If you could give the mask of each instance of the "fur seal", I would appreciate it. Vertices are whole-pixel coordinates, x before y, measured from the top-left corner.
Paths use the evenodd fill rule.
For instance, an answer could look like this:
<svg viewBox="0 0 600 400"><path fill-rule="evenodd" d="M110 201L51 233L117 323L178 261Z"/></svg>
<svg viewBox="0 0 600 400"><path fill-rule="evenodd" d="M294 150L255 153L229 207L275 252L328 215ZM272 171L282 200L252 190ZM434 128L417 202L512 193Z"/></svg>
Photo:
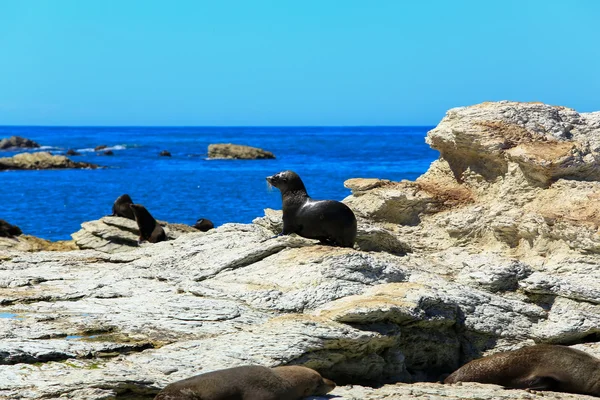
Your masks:
<svg viewBox="0 0 600 400"><path fill-rule="evenodd" d="M20 228L15 225L13 225L4 220L0 219L0 237L4 237L13 238L14 236L18 236L22 234L22 232Z"/></svg>
<svg viewBox="0 0 600 400"><path fill-rule="evenodd" d="M139 243L145 240L151 243L155 243L166 240L166 235L164 230L157 222L143 205L137 204L130 204L129 206L133 211L140 233Z"/></svg>
<svg viewBox="0 0 600 400"><path fill-rule="evenodd" d="M600 396L600 360L582 351L559 345L536 345L517 350L499 353L479 359L473 360L460 368L445 379L443 383L473 382L497 384L509 388L553 391Z"/></svg>
<svg viewBox="0 0 600 400"><path fill-rule="evenodd" d="M112 210L112 216L118 216L130 219L135 220L134 211L129 207L133 202L131 198L128 194L123 194L116 199L113 205Z"/></svg>
<svg viewBox="0 0 600 400"><path fill-rule="evenodd" d="M301 366L287 366L271 368L260 366L240 366L211 372L199 375L170 384L158 393L154 400L298 400L311 395L324 395L335 388L335 383L322 377L317 371Z"/></svg>
<svg viewBox="0 0 600 400"><path fill-rule="evenodd" d="M294 171L284 171L275 175L267 177L267 182L280 190L282 197L283 219L283 230L281 235L286 235L294 233L309 239L317 239L324 244L346 247L353 247L357 233L357 220L351 209L343 203L332 200L314 200L310 198L300 177Z"/></svg>
<svg viewBox="0 0 600 400"><path fill-rule="evenodd" d="M209 230L214 228L214 226L213 222L207 219L202 218L197 220L194 226L197 229L203 232L205 232Z"/></svg>

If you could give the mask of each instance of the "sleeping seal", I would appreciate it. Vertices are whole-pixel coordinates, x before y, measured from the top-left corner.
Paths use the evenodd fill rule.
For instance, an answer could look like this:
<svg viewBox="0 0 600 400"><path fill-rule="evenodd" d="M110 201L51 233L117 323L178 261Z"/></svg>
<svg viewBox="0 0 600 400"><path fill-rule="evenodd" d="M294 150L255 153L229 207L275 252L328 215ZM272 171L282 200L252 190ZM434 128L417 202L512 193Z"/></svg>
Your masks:
<svg viewBox="0 0 600 400"><path fill-rule="evenodd" d="M240 366L211 372L199 375L170 384L158 393L154 400L293 400L298 400L311 395L317 396L326 394L335 388L335 383L322 377L317 371L301 366L287 366L272 368L260 366Z"/></svg>
<svg viewBox="0 0 600 400"><path fill-rule="evenodd" d="M536 345L517 350L499 353L479 359L473 360L460 368L445 379L444 383L469 382L487 383L500 385L510 388L540 390L592 395L600 397L600 360L582 351L559 345Z"/></svg>

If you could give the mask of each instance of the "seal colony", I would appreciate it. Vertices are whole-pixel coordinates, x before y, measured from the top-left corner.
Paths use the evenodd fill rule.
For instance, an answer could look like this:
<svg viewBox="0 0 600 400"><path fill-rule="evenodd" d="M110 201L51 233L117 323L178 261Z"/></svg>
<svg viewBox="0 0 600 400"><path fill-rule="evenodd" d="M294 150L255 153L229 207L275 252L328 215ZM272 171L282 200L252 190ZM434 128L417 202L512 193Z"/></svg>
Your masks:
<svg viewBox="0 0 600 400"><path fill-rule="evenodd" d="M299 175L292 171L284 171L266 178L267 182L280 190L282 198L283 220L283 229L280 235L288 235L294 233L306 238L319 240L323 244L345 247L353 247L357 233L357 220L351 209L343 203L332 200L314 200L310 198Z"/></svg>
<svg viewBox="0 0 600 400"><path fill-rule="evenodd" d="M309 368L301 366L286 366L271 368L255 365L253 366L243 366L220 370L199 375L170 384L158 393L154 400L297 400L310 396L318 396L327 394L337 386L334 382L324 378L317 372Z"/></svg>
<svg viewBox="0 0 600 400"><path fill-rule="evenodd" d="M537 345L517 350L499 353L469 362L446 378L443 383L448 384L460 382L475 382L501 385L508 388L563 392L590 395L600 397L600 360L582 351L559 345Z"/></svg>

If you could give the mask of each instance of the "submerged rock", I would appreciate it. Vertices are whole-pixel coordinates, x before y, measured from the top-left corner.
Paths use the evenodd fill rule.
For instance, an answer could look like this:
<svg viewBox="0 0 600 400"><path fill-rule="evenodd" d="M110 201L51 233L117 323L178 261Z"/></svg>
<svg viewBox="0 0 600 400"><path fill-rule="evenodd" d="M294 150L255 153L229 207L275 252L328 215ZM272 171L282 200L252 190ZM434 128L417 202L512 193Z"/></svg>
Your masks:
<svg viewBox="0 0 600 400"><path fill-rule="evenodd" d="M164 150L159 153L159 156L167 157L171 157L172 156L170 152L166 150Z"/></svg>
<svg viewBox="0 0 600 400"><path fill-rule="evenodd" d="M100 167L94 164L82 162L75 162L62 155L53 155L47 152L37 152L35 153L22 153L9 157L0 158L0 170L30 170L53 169L84 168L95 169Z"/></svg>
<svg viewBox="0 0 600 400"><path fill-rule="evenodd" d="M275 157L273 153L257 148L243 145L231 144L211 144L208 148L208 158L213 159L274 159Z"/></svg>
<svg viewBox="0 0 600 400"><path fill-rule="evenodd" d="M4 150L14 148L39 148L40 146L39 144L29 139L17 136L12 136L9 138L4 138L0 140L0 150Z"/></svg>
<svg viewBox="0 0 600 400"><path fill-rule="evenodd" d="M66 153L66 155L71 156L78 156L82 154L78 152L73 149L69 149Z"/></svg>

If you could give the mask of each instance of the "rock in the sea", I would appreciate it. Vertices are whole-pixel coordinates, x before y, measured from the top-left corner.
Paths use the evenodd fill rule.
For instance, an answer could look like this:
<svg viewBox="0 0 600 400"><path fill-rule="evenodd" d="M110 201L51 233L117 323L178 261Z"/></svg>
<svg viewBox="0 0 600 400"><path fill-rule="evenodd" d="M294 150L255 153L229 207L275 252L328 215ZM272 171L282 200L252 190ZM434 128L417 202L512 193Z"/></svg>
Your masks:
<svg viewBox="0 0 600 400"><path fill-rule="evenodd" d="M22 234L22 232L20 228L7 222L7 221L0 219L0 237L7 237L12 238L10 237L18 236Z"/></svg>
<svg viewBox="0 0 600 400"><path fill-rule="evenodd" d="M115 153L111 150L107 150L103 152L103 155L108 156L113 156L114 154Z"/></svg>
<svg viewBox="0 0 600 400"><path fill-rule="evenodd" d="M170 152L166 150L164 150L159 153L159 156L170 157L172 156Z"/></svg>
<svg viewBox="0 0 600 400"><path fill-rule="evenodd" d="M66 155L71 156L78 156L82 154L78 152L73 149L69 149L66 153Z"/></svg>
<svg viewBox="0 0 600 400"><path fill-rule="evenodd" d="M98 151L106 149L109 146L105 145L99 145L94 148L94 151Z"/></svg>
<svg viewBox="0 0 600 400"><path fill-rule="evenodd" d="M99 167L98 165L82 162L75 162L62 155L53 155L47 152L37 152L35 153L21 153L10 157L0 158L0 170L29 170L52 169L81 168L86 168L95 169Z"/></svg>
<svg viewBox="0 0 600 400"><path fill-rule="evenodd" d="M39 148L40 146L39 144L29 139L17 136L12 136L9 138L5 138L0 140L0 150L15 148Z"/></svg>
<svg viewBox="0 0 600 400"><path fill-rule="evenodd" d="M213 159L274 159L275 157L273 153L257 148L243 145L231 144L211 144L208 148L208 158Z"/></svg>

